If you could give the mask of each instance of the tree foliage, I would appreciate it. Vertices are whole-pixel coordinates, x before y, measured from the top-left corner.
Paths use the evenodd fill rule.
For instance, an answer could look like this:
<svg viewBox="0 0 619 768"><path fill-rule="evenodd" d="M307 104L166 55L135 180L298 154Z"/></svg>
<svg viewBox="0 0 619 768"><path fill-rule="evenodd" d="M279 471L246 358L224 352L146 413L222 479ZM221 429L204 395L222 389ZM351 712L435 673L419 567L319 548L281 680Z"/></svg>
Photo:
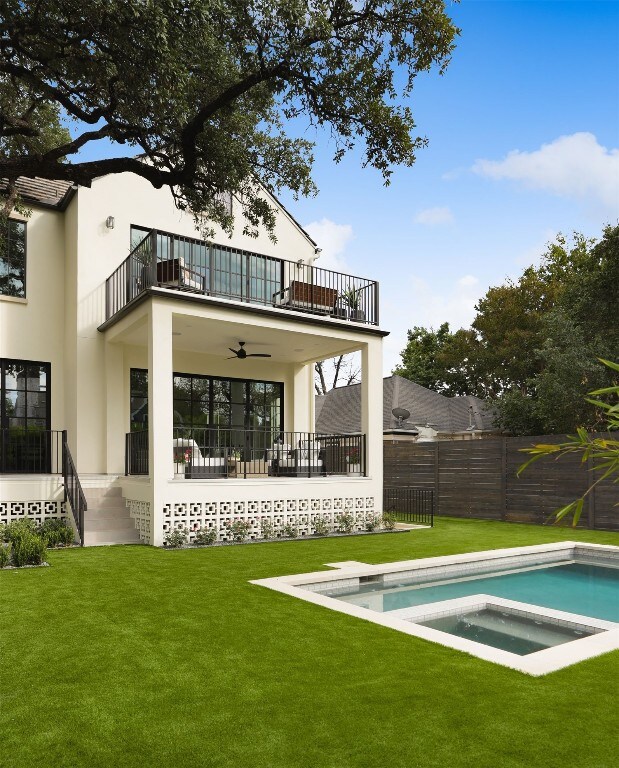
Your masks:
<svg viewBox="0 0 619 768"><path fill-rule="evenodd" d="M444 0L257 0L249 4L235 0L89 0L2 0L0 7L0 177L13 180L21 176L69 180L87 187L96 176L122 172L137 173L158 188L169 186L180 208L196 211L230 231L233 220L221 196L230 192L242 203L246 231L253 235L262 224L272 233L275 214L256 182L277 191L285 187L297 194L311 194L312 143L305 138L307 125L331 129L337 159L360 142L364 150L364 163L379 170L387 181L395 163L411 165L426 139L416 135L413 114L404 101L411 95L416 75L437 66L442 74L449 61L458 31L446 14ZM80 159L80 149L111 141L115 156L92 160ZM59 128L58 117L71 124L72 138ZM293 124L300 125L298 137L291 134Z"/></svg>
<svg viewBox="0 0 619 768"><path fill-rule="evenodd" d="M393 371L446 395L472 394L492 400L497 411L499 424L515 434L567 433L579 426L595 430L605 416L598 406L584 398L589 390L612 386L616 372L598 365L597 358L618 359L619 352L619 226L607 226L599 243L576 233L571 240L561 236L549 246L538 267L528 267L518 279L490 289L476 306L476 316L470 329L451 332L445 323L436 331L417 327L409 332L407 345L402 354L402 365Z"/></svg>

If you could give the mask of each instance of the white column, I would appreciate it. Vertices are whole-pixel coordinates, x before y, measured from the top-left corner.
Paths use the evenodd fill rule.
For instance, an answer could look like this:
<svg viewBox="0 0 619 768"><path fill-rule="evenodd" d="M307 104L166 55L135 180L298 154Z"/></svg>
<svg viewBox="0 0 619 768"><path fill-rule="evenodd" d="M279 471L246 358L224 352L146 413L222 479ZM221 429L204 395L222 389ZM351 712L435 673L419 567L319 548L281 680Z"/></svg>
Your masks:
<svg viewBox="0 0 619 768"><path fill-rule="evenodd" d="M125 468L125 435L130 429L127 406L129 393L128 391L129 383L124 376L124 361L123 346L105 341L106 409L106 473L111 474L124 474Z"/></svg>
<svg viewBox="0 0 619 768"><path fill-rule="evenodd" d="M165 304L152 299L148 323L148 399L149 459L149 475L152 488L153 508L151 512L151 520L153 535L153 545L160 546L163 542L163 506L166 500L167 482L173 475L173 372L172 349L172 312Z"/></svg>
<svg viewBox="0 0 619 768"><path fill-rule="evenodd" d="M313 383L313 364L309 364L296 364L294 367L293 390L294 388L293 407L293 431L298 432L315 432L313 421L312 423L314 388Z"/></svg>
<svg viewBox="0 0 619 768"><path fill-rule="evenodd" d="M383 463L383 386L382 363L382 339L376 338L364 345L361 351L362 387L361 429L366 436L366 473L375 481L376 487L382 487Z"/></svg>

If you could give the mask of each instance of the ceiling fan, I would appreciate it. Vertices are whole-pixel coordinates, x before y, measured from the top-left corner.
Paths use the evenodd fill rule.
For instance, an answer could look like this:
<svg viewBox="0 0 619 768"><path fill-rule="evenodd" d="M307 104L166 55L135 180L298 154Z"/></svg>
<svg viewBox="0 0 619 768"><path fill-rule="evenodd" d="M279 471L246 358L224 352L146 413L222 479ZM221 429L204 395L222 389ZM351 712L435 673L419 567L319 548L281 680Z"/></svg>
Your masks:
<svg viewBox="0 0 619 768"><path fill-rule="evenodd" d="M257 357L270 358L272 354L260 353L247 353L244 347L246 342L242 341L238 342L240 348L237 350L230 348L228 349L233 353L234 357L240 359L244 359L248 357ZM233 357L230 357L226 359L233 359Z"/></svg>

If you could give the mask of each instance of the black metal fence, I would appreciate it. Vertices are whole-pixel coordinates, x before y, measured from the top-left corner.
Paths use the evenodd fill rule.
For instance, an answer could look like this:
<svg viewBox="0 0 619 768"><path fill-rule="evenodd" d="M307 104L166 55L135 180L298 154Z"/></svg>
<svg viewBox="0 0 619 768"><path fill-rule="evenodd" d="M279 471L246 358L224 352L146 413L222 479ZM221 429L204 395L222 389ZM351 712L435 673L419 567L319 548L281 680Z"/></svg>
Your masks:
<svg viewBox="0 0 619 768"><path fill-rule="evenodd" d="M0 473L39 474L62 474L62 460L63 432L58 430L30 429L19 427L0 428Z"/></svg>
<svg viewBox="0 0 619 768"><path fill-rule="evenodd" d="M308 478L333 475L352 476L364 476L366 472L366 435L322 435L314 433L208 427L204 428L174 428L171 455L176 477L182 479L246 478L259 476L274 477L301 477ZM127 433L125 470L127 475L148 475L148 431Z"/></svg>
<svg viewBox="0 0 619 768"><path fill-rule="evenodd" d="M433 526L434 516L434 490L415 488L401 487L397 488L383 488L383 511L395 514L400 521Z"/></svg>
<svg viewBox="0 0 619 768"><path fill-rule="evenodd" d="M106 281L106 319L110 318L147 288L157 286L303 312L334 317L364 324L379 325L379 306L378 283L372 280L344 274L296 261L282 259L184 237L153 229L135 248Z"/></svg>

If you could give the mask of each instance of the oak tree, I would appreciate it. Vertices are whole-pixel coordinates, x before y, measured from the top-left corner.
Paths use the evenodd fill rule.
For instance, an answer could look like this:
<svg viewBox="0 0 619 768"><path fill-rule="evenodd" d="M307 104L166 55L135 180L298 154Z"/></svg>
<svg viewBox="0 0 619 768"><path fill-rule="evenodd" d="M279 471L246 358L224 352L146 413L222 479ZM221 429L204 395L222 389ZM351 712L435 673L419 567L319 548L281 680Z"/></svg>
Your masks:
<svg viewBox="0 0 619 768"><path fill-rule="evenodd" d="M170 187L180 208L198 212L230 232L234 221L222 195L232 194L241 204L246 232L255 235L260 225L273 233L275 211L260 187L310 195L315 189L311 176L312 147L307 128L325 127L333 137L335 161L358 143L363 147L363 163L379 170L387 182L395 164L411 165L427 138L418 135L408 100L418 73L437 67L442 74L449 61L458 31L446 13L444 0L225 0L13 0L0 1L0 177L13 181L20 176L67 180L87 187L97 176L126 172L138 174L157 188ZM70 138L60 129L54 139L34 146L41 135L40 117L46 111L71 130ZM98 159L85 159L80 151L105 143ZM23 142L22 151L7 151L19 141Z"/></svg>

